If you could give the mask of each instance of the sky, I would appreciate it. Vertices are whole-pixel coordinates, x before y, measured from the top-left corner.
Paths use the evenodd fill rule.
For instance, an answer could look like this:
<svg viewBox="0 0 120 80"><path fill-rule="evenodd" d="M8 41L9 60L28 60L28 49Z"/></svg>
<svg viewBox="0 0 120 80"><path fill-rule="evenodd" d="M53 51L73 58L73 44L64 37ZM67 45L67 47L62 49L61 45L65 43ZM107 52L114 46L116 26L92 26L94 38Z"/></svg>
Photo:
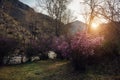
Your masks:
<svg viewBox="0 0 120 80"><path fill-rule="evenodd" d="M80 5L80 0L72 0L72 1L69 5L68 7L73 13L74 11L73 16L74 16L78 19L75 20L79 20L83 22L84 22L84 19L81 14L84 10L82 5ZM36 0L19 0L25 4L29 5L30 7L35 8L36 6ZM38 7L35 11L41 12L41 9L39 8Z"/></svg>

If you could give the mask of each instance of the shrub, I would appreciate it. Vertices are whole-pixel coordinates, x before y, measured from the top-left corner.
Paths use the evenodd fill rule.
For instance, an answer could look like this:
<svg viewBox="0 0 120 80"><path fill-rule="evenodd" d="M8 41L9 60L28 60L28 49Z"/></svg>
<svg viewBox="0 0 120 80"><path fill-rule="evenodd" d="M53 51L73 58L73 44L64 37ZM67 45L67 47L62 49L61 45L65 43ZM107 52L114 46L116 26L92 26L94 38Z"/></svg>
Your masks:
<svg viewBox="0 0 120 80"><path fill-rule="evenodd" d="M73 66L76 68L74 69L79 69L83 70L85 69L85 65L90 62L90 63L92 62L92 58L95 57L96 57L97 52L96 54L95 52L99 51L100 48L98 47L102 47L99 45L102 45L103 37L94 37L91 35L81 32L80 32L75 35L67 39L63 36L58 37L54 37L52 41L51 49L57 53L57 55L61 56L59 57L70 58L72 60ZM91 62L90 60L91 58Z"/></svg>
<svg viewBox="0 0 120 80"><path fill-rule="evenodd" d="M17 40L10 38L0 37L0 65L4 64L3 63L3 60L5 56L9 56L9 55L13 54L13 53L18 45L19 44Z"/></svg>
<svg viewBox="0 0 120 80"><path fill-rule="evenodd" d="M31 43L27 44L26 53L27 56L29 60L27 61L31 61L31 57L34 56L38 55L36 56L38 56L40 51L39 45L35 42L37 41L31 40Z"/></svg>
<svg viewBox="0 0 120 80"><path fill-rule="evenodd" d="M52 50L56 52L58 57L61 58L68 58L69 56L70 50L70 46L69 45L71 44L69 44L67 39L63 36L59 36L61 37L54 37L52 41L51 48Z"/></svg>
<svg viewBox="0 0 120 80"><path fill-rule="evenodd" d="M54 37L50 36L48 37L45 36L41 37L41 38L38 44L39 44L39 47L42 53L46 52L50 50L50 46L52 43L52 38Z"/></svg>
<svg viewBox="0 0 120 80"><path fill-rule="evenodd" d="M90 57L95 55L96 53L95 52L95 48L99 47L100 46L102 41L103 41L103 37L92 37L91 35L84 33L78 32L80 33L78 33L74 36L71 38L71 47L72 55L71 55L73 66L76 67L74 68L78 70L78 69L82 71L86 70L85 69L85 65L87 64L87 59Z"/></svg>

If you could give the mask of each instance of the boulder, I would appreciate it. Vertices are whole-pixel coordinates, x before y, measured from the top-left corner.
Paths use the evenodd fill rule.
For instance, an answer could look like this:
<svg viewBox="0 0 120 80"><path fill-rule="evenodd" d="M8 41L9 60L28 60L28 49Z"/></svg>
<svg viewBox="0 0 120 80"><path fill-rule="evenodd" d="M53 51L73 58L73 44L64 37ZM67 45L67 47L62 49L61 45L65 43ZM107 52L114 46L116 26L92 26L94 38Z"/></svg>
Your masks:
<svg viewBox="0 0 120 80"><path fill-rule="evenodd" d="M12 56L14 57L7 56L9 57L4 57L3 63L6 64L21 64L23 61L24 63L28 61L28 57L27 59L26 56Z"/></svg>
<svg viewBox="0 0 120 80"><path fill-rule="evenodd" d="M33 56L32 58L31 56L31 61L39 61L40 60L39 56Z"/></svg>
<svg viewBox="0 0 120 80"><path fill-rule="evenodd" d="M24 63L28 61L29 59L25 56L23 56L23 61Z"/></svg>
<svg viewBox="0 0 120 80"><path fill-rule="evenodd" d="M57 54L53 51L49 51L48 56L49 59L55 59L57 56Z"/></svg>
<svg viewBox="0 0 120 80"><path fill-rule="evenodd" d="M11 58L9 62L9 64L20 64L21 62L21 58L22 60L21 56L15 56Z"/></svg>

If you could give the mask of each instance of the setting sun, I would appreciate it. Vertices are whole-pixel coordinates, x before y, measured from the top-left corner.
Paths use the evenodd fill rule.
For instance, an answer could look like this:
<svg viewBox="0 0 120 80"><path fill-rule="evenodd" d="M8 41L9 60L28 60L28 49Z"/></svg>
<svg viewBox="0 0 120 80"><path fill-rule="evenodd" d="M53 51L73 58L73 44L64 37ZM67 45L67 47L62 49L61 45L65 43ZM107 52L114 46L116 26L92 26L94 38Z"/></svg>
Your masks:
<svg viewBox="0 0 120 80"><path fill-rule="evenodd" d="M94 23L91 24L92 29L97 29L99 25L100 24Z"/></svg>

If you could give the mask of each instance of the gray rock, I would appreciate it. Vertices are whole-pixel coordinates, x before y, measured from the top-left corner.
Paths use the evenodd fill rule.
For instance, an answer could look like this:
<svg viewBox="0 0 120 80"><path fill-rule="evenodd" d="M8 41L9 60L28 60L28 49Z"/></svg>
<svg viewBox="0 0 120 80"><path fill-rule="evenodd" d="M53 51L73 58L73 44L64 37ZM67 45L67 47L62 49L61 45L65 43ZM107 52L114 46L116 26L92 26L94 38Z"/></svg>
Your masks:
<svg viewBox="0 0 120 80"><path fill-rule="evenodd" d="M57 54L53 51L49 51L48 56L49 59L55 59L57 56Z"/></svg>
<svg viewBox="0 0 120 80"><path fill-rule="evenodd" d="M9 62L9 64L20 64L21 62L21 58L22 60L21 56L14 56L16 57L12 57Z"/></svg>
<svg viewBox="0 0 120 80"><path fill-rule="evenodd" d="M4 57L3 63L6 64L21 64L23 60L24 63L28 61L28 57L27 59L26 56L21 57L23 56L12 56L14 57L7 56L9 57Z"/></svg>
<svg viewBox="0 0 120 80"><path fill-rule="evenodd" d="M25 56L24 55L23 60L24 63L28 61L29 59Z"/></svg>
<svg viewBox="0 0 120 80"><path fill-rule="evenodd" d="M32 58L31 56L31 61L36 61L40 60L39 56L33 56Z"/></svg>

